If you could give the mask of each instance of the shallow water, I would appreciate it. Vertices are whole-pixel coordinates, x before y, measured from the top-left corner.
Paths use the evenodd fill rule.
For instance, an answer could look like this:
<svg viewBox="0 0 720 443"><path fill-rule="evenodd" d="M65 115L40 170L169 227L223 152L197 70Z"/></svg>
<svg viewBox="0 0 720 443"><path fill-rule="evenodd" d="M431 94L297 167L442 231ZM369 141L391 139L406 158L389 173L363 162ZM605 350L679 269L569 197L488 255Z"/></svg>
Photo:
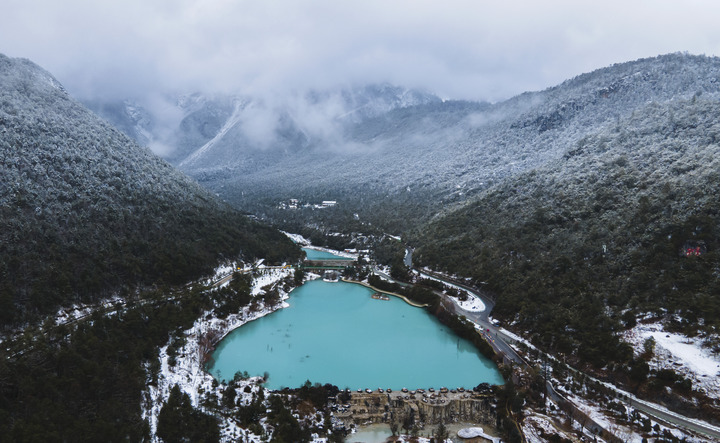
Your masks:
<svg viewBox="0 0 720 443"><path fill-rule="evenodd" d="M480 383L501 384L502 378L494 364L476 351L470 343L457 337L423 309L412 307L394 296L388 301L371 299L372 291L360 285L342 282L332 283L315 280L293 290L288 301L290 306L239 327L223 339L213 354L214 363L208 369L217 378L223 380L231 379L237 371L246 371L252 376L269 373L267 388L299 387L306 381L333 384L341 388L406 388L473 387Z"/></svg>
<svg viewBox="0 0 720 443"><path fill-rule="evenodd" d="M392 436L390 429L388 424L382 423L384 424L376 424L360 427L357 432L349 435L346 439L346 443L384 443L387 439L387 438Z"/></svg>
<svg viewBox="0 0 720 443"><path fill-rule="evenodd" d="M347 260L351 261L352 259L348 257L339 256L329 252L308 248L301 248L306 254L308 260Z"/></svg>

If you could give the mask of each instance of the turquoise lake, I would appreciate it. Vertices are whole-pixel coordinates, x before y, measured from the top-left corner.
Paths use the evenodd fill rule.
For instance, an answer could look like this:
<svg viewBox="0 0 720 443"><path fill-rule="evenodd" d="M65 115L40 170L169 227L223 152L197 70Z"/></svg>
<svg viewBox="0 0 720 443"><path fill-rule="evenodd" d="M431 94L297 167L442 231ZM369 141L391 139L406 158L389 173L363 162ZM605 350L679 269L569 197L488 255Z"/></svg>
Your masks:
<svg viewBox="0 0 720 443"><path fill-rule="evenodd" d="M353 260L350 258L336 255L329 252L308 248L301 248L306 254L308 260L326 260L330 259L335 260Z"/></svg>
<svg viewBox="0 0 720 443"><path fill-rule="evenodd" d="M373 291L360 285L341 282L331 283L315 279L292 291L288 302L290 306L248 323L234 330L221 341L213 354L213 363L207 368L213 376L221 380L231 380L236 372L247 371L252 377L269 373L266 388L299 387L307 380L323 384L330 383L342 388L359 389L439 388L443 386L472 388L481 383L502 384L503 380L493 362L478 353L470 343L459 338L423 309L413 307L393 296L387 301L370 298Z"/></svg>

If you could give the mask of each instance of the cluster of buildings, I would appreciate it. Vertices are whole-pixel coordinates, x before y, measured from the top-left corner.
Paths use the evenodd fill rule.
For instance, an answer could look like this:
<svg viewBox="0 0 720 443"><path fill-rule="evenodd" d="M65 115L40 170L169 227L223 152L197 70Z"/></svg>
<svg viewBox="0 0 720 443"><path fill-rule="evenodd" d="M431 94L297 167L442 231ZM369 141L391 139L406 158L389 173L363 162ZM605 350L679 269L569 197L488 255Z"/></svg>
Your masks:
<svg viewBox="0 0 720 443"><path fill-rule="evenodd" d="M298 199L291 199L286 202L281 202L278 206L279 209L297 209L301 207L308 208L319 209L323 209L333 207L337 205L337 201L333 200L324 200L319 204L315 204L309 203L301 204Z"/></svg>
<svg viewBox="0 0 720 443"><path fill-rule="evenodd" d="M688 257L695 256L699 256L707 253L707 247L704 241L687 241L683 246L681 250L681 255Z"/></svg>

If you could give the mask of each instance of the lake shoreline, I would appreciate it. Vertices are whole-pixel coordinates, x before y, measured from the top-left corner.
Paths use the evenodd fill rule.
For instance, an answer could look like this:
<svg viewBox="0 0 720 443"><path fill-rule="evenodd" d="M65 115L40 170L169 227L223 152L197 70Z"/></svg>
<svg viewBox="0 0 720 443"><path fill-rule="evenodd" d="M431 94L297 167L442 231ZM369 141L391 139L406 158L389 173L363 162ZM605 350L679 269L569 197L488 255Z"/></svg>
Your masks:
<svg viewBox="0 0 720 443"><path fill-rule="evenodd" d="M408 304L414 307L419 308L424 308L430 306L427 304L419 304L414 302L410 300L405 296L400 294L382 290L374 287L367 283L350 279L342 278L342 281L348 283L361 285L372 290L380 293L389 295L400 298Z"/></svg>
<svg viewBox="0 0 720 443"><path fill-rule="evenodd" d="M334 384L340 388L358 388L418 386L446 385L471 387L483 382L502 384L502 379L493 362L479 352L472 343L458 336L425 310L410 309L406 306L420 307L395 294L389 301L378 302L370 297L374 289L362 283L345 281L332 283L316 280L295 288L287 301L293 309L278 309L275 315L247 323L226 336L213 353L213 363L207 369L212 376L223 378L240 371L253 375L270 374L266 387L272 390L299 387L306 381ZM393 371L392 367L409 367L412 371ZM394 365L387 362L388 355L397 360ZM433 360L425 358L428 352L436 356Z"/></svg>

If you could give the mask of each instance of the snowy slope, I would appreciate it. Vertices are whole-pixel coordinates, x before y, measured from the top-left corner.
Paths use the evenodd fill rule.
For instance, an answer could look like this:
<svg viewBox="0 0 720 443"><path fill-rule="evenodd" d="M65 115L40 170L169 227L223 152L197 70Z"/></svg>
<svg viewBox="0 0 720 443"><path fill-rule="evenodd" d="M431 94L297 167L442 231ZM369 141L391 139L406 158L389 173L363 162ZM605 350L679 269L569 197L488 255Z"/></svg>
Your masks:
<svg viewBox="0 0 720 443"><path fill-rule="evenodd" d="M159 413L169 396L171 388L176 385L189 396L194 407L213 413L203 403L222 398L222 388L213 383L214 379L205 369L201 360L201 339L210 332L221 337L244 324L271 313L287 304L274 306L259 306L255 311L246 306L242 311L223 319L215 318L212 312L205 312L189 330L185 331L186 343L179 351L175 363L171 364L167 351L169 344L160 349L159 355L160 367L157 383L153 382L150 374L143 394L142 417L149 422L153 441L161 441L155 435ZM241 436L247 441L260 442L260 438L239 427L231 416L219 415L223 437L223 441L234 441ZM255 296L260 292L262 287L275 283L292 274L292 270L281 269L263 270L262 275L253 280L252 292ZM242 404L248 404L255 393L264 388L260 386L260 378L254 377L240 382L237 388L238 397ZM281 297L284 301L289 296L281 290Z"/></svg>
<svg viewBox="0 0 720 443"><path fill-rule="evenodd" d="M496 104L441 100L432 94L389 85L379 85L311 92L270 100L265 98L194 94L176 99L174 105L182 114L173 127L155 127L153 137L169 147L165 157L230 202L256 209L274 199L323 197L331 189L337 199L355 203L363 196L388 200L391 205L416 205L420 201L434 209L463 201L497 183L561 157L587 134L610 128L650 102L661 103L699 95L707 99L720 95L720 59L672 54L612 66L575 77L547 90L526 93ZM239 115L235 105L239 99L246 103Z"/></svg>
<svg viewBox="0 0 720 443"><path fill-rule="evenodd" d="M666 332L662 323L654 323L650 324L639 324L635 327L623 332L623 339L632 345L638 354L642 352L645 341L650 338L655 340L655 348L652 358L649 362L651 369L671 369L676 372L691 380L696 389L700 389L709 396L713 398L720 398L720 355L711 351L700 337L687 337L681 334Z"/></svg>
<svg viewBox="0 0 720 443"><path fill-rule="evenodd" d="M576 77L548 90L524 94L501 103L489 104L452 101L436 101L398 106L381 113L379 106L359 120L340 120L326 108L304 107L305 112L287 112L288 131L293 136L279 137L262 149L253 149L248 141L205 152L184 169L206 186L235 204L298 197L322 197L331 189L336 199L354 203L364 197L387 200L389 205L411 205L421 202L435 208L455 202L461 202L506 179L560 158L569 151L587 134L614 128L619 119L627 118L650 102L662 103L701 95L705 100L720 96L720 59L673 54L614 66ZM313 125L300 119L300 115L313 116Z"/></svg>
<svg viewBox="0 0 720 443"><path fill-rule="evenodd" d="M280 233L251 221L145 148L136 143L73 99L49 73L28 60L10 58L0 54L0 269L0 287L7 288L0 297L0 324L43 312L51 312L57 306L106 298L122 287L129 288L162 280L167 283L181 283L212 269L219 256L232 257L243 251L259 256L253 249L266 249L268 258L278 249L262 238L265 231L286 247L299 251Z"/></svg>

